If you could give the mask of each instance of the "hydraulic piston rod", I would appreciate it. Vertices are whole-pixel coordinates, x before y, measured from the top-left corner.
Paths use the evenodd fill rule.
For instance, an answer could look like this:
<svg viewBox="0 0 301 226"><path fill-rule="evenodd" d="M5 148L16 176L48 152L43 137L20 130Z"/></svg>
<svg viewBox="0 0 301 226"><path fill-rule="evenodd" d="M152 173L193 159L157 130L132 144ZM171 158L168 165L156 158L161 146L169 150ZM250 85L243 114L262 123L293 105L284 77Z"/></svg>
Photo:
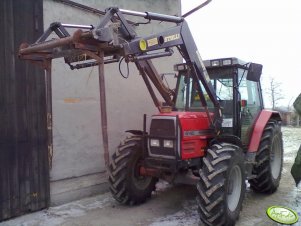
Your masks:
<svg viewBox="0 0 301 226"><path fill-rule="evenodd" d="M168 15L156 13L150 12L142 12L134 11L130 10L120 9L118 10L124 14L129 15L142 17L146 19L152 20L156 20L170 22L179 23L183 21L183 18L181 17Z"/></svg>
<svg viewBox="0 0 301 226"><path fill-rule="evenodd" d="M92 25L84 25L70 24L61 24L63 27L68 28L73 28L86 29L90 29L90 30L94 29L94 26Z"/></svg>

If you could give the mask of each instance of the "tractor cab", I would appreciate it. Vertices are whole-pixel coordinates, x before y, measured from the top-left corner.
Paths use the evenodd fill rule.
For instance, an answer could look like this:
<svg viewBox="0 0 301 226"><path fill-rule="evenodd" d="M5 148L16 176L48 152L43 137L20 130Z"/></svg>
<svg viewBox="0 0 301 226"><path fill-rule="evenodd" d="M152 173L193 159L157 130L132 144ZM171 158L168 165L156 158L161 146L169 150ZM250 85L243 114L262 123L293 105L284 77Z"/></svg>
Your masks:
<svg viewBox="0 0 301 226"><path fill-rule="evenodd" d="M215 91L215 93L221 108L223 121L222 120L221 130L222 134L230 134L241 138L242 144L247 145L249 142L250 134L255 121L263 108L263 102L260 83L260 77L262 69L262 64L246 63L236 58L222 58L220 59L206 60L204 63ZM184 111L197 112L206 110L202 104L198 90L196 85L198 81L194 81L190 75L190 70L187 64L176 64L175 69L178 73L177 90L174 111ZM208 111L214 112L214 107L208 96L205 89L201 85L201 89L205 98Z"/></svg>

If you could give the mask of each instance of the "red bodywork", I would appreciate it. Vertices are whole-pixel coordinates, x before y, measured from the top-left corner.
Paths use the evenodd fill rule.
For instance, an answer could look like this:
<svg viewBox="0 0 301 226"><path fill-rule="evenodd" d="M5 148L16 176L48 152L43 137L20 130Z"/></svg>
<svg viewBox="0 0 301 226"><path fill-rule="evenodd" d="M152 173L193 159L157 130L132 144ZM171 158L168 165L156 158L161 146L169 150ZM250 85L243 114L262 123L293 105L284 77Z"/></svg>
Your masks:
<svg viewBox="0 0 301 226"><path fill-rule="evenodd" d="M252 135L249 145L248 151L251 152L257 152L258 150L258 149L262 135L262 134L267 123L270 118L274 117L278 120L281 120L279 113L275 111L266 110L262 110L255 124Z"/></svg>
<svg viewBox="0 0 301 226"><path fill-rule="evenodd" d="M201 157L205 155L204 150L207 146L208 142L208 139L214 137L213 132L209 128L210 124L206 113L204 112L173 112L169 113L163 113L158 116L173 116L178 117L180 123L181 135L181 155L182 159L187 159ZM262 134L267 123L269 119L273 117L278 120L282 120L278 112L269 110L262 110L254 126L253 132L250 141L248 151L251 152L257 152L260 142Z"/></svg>
<svg viewBox="0 0 301 226"><path fill-rule="evenodd" d="M188 159L201 157L205 155L205 148L207 147L209 139L214 137L213 131L209 129L210 125L206 112L172 112L168 113L162 113L155 116L169 116L177 117L179 121L181 133L180 150L181 148L181 157L183 160ZM281 120L279 113L275 111L265 110L263 109L255 123L248 150L250 152L256 152L258 149L261 137L265 127L268 121L271 117L275 117L277 120Z"/></svg>
<svg viewBox="0 0 301 226"><path fill-rule="evenodd" d="M206 112L173 112L169 113L162 113L157 116L171 116L178 117L180 126L181 134L181 159L188 159L200 157L204 156L204 151L208 144L208 139L214 137L213 131L209 130L210 125Z"/></svg>

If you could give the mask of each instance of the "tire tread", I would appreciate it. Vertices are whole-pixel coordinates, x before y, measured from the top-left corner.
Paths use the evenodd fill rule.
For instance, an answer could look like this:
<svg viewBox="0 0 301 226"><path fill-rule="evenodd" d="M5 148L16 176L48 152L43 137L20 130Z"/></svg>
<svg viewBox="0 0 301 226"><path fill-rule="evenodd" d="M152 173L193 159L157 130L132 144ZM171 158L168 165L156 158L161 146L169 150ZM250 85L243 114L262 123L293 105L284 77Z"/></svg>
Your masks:
<svg viewBox="0 0 301 226"><path fill-rule="evenodd" d="M124 141L120 142L120 144L113 155L109 167L109 173L108 181L110 186L110 190L113 196L119 203L131 205L138 204L145 202L147 198L151 197L151 192L155 190L155 186L157 179L153 177L148 187L147 187L145 191L141 191L140 194L136 194L137 192L133 191L132 188L134 185L130 184L130 179L128 175L130 170L132 158L139 152L142 144L142 136L128 136Z"/></svg>
<svg viewBox="0 0 301 226"><path fill-rule="evenodd" d="M272 179L271 171L270 166L270 155L273 137L279 135L281 139L281 152L283 157L283 147L281 129L279 124L276 120L270 119L265 127L260 141L259 148L258 152L256 156L256 163L253 169L253 174L256 178L249 180L250 185L252 189L256 192L263 193L272 193L276 191L279 185L279 182L281 178L281 175L283 160L281 160L281 169L279 177L277 180Z"/></svg>
<svg viewBox="0 0 301 226"><path fill-rule="evenodd" d="M223 143L213 144L207 151L207 155L203 157L203 168L199 170L200 179L197 185L198 196L197 197L198 210L201 220L206 226L231 225L237 219L227 219L225 196L226 184L226 175L232 158L236 156L237 160L243 164L243 155L242 150L238 147L231 144ZM244 194L245 190L245 183L243 183L242 188L243 190L241 194L243 199ZM238 214L241 209L241 201L238 203ZM244 170L241 171L244 173Z"/></svg>

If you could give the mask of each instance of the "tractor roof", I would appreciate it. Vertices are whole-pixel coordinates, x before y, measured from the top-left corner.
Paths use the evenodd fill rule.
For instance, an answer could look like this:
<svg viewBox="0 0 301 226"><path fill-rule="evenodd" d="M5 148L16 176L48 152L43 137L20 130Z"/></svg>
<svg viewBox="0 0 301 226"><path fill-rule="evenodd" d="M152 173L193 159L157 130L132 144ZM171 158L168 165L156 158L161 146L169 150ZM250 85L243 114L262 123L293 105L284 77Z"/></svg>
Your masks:
<svg viewBox="0 0 301 226"><path fill-rule="evenodd" d="M247 63L237 58L233 57L229 57L227 58L223 58L213 59L205 60L203 61L206 68L222 67L225 66L238 66L245 67Z"/></svg>

